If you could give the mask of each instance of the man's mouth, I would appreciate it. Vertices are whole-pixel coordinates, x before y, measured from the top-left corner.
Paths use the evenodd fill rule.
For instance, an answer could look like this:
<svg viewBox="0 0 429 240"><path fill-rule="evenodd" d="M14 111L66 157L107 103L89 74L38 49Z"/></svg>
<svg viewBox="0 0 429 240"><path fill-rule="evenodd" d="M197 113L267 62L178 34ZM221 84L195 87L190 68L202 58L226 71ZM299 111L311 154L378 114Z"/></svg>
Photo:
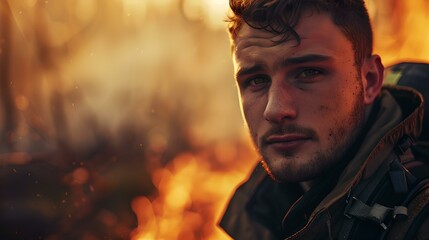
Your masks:
<svg viewBox="0 0 429 240"><path fill-rule="evenodd" d="M308 136L307 135L291 133L292 134L272 135L270 136L265 139L265 145L273 147L275 150L284 152L293 150L299 147L303 144L312 139Z"/></svg>

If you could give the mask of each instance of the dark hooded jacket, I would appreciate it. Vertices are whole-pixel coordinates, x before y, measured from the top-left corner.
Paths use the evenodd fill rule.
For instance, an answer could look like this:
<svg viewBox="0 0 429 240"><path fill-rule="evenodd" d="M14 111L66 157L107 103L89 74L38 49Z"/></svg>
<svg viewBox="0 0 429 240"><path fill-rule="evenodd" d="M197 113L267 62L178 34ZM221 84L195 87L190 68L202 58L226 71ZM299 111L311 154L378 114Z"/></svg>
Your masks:
<svg viewBox="0 0 429 240"><path fill-rule="evenodd" d="M339 239L350 238L342 236L347 221L350 221L350 216L346 216L345 211L351 196L364 197L368 198L369 190L380 177L386 175L397 143L406 135L416 140L420 134L423 114L423 98L418 92L409 88L393 87L383 89L374 104L366 126L357 142L348 152L342 161L336 168L326 172L312 188L305 193L298 183L279 183L272 181L259 163L245 182L238 187L229 204L219 225L234 239ZM370 223L364 230L354 234L354 239L373 239L383 231L379 223ZM423 229L418 233L424 239L429 239L429 229ZM417 207L409 206L409 215L421 208L422 203ZM414 158L410 150L403 159ZM395 232L395 223L388 231ZM421 147L428 143L420 143ZM426 222L421 226L427 226ZM393 237L388 234L389 239Z"/></svg>

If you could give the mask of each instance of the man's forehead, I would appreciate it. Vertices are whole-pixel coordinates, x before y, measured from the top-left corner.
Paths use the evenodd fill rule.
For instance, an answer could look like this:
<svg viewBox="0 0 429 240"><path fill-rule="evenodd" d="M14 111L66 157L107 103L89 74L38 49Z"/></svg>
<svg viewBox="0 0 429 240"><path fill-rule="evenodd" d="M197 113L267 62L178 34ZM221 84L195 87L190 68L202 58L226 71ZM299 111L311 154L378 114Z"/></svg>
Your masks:
<svg viewBox="0 0 429 240"><path fill-rule="evenodd" d="M262 29L256 29L244 23L232 43L232 52L236 58L243 54L252 56L253 48L269 48L281 45L283 50L286 51L294 49L317 49L324 52L326 50L331 52L344 51L352 50L352 45L338 26L334 24L329 14L325 13L316 13L309 15L303 15L300 22L298 24L294 29L300 40L299 43L292 33L287 33L286 40L282 41L285 37L283 34L274 34Z"/></svg>
<svg viewBox="0 0 429 240"><path fill-rule="evenodd" d="M232 51L234 63L236 67L243 64L246 65L260 65L269 59L274 57L274 55L267 56L260 52L261 50L275 48L280 51L276 51L276 55L280 54L285 56L293 53L300 49L300 44L297 39L289 36L286 38L282 35L278 34L274 34L265 30L257 29L253 28L246 24L242 28L233 43L234 43ZM301 40L305 38L301 38Z"/></svg>
<svg viewBox="0 0 429 240"><path fill-rule="evenodd" d="M279 35L276 35L270 32L264 30L258 29L251 27L247 24L244 23L232 43L234 48L233 49L233 53L237 53L237 51L241 51L249 47L254 46L268 47L278 45L283 36Z"/></svg>
<svg viewBox="0 0 429 240"><path fill-rule="evenodd" d="M250 26L244 22L238 31L232 42L233 51L240 51L256 43L257 41L257 46L267 47L274 46L280 43L291 41L295 44L298 43L295 34L302 40L308 37L314 38L315 37L329 37L331 38L340 36L345 38L345 36L338 26L333 23L330 13L323 12L306 11L301 16L297 25L293 27L293 31L288 31L276 34L270 32L265 29ZM266 41L259 41L261 40L268 40Z"/></svg>

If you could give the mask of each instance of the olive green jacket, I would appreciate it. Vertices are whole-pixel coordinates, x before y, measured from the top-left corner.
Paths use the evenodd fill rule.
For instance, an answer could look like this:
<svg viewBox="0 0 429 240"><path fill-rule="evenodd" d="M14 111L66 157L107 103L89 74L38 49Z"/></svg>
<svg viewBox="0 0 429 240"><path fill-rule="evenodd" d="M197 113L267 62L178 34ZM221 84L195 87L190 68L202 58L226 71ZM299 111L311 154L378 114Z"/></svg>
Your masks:
<svg viewBox="0 0 429 240"><path fill-rule="evenodd" d="M221 220L220 225L229 235L235 239L340 239L344 222L350 219L344 214L350 195L356 189L366 189L366 184L371 183L381 169L385 169L388 161L397 143L403 136L407 135L416 139L420 135L423 113L423 98L419 93L409 88L389 87L383 89L375 103L364 132L355 145L337 168L325 174L318 183L305 193L297 183L276 183L269 178L259 163L245 182L237 188ZM429 228L426 232L422 231L423 239L429 239ZM394 232L395 225L388 230ZM408 211L417 211L411 207ZM376 229L381 227L373 225ZM422 150L426 151L423 146Z"/></svg>

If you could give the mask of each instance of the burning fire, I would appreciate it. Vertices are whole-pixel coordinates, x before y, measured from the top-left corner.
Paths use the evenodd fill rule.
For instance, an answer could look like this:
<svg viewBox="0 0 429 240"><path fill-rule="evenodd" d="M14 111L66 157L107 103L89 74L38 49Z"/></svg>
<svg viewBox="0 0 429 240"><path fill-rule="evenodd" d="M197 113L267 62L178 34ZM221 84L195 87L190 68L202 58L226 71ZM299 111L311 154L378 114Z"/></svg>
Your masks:
<svg viewBox="0 0 429 240"><path fill-rule="evenodd" d="M232 144L224 144L195 153L185 153L178 156L164 168L157 169L153 175L153 181L158 190L158 195L153 197L137 197L132 203L133 210L137 213L139 226L132 234L132 239L136 240L141 239L229 239L217 226L217 222L231 192L255 163L250 161L256 157L248 147Z"/></svg>
<svg viewBox="0 0 429 240"><path fill-rule="evenodd" d="M100 202L110 202L111 198L123 194L124 185L132 189L124 205L131 206L138 220L138 226L131 233L131 239L229 239L218 227L217 223L233 190L255 164L257 157L247 137L240 136L243 132L233 78L224 18L229 0L124 0L108 1L86 0L45 1L29 0L8 0L0 2L0 62L0 163L11 168L12 177L20 173L14 167L46 161L45 156L57 152L62 153L48 164L59 165L70 181L65 181L79 193L69 197L88 199L84 209L79 210L73 204L65 211L76 212L90 220ZM429 62L429 2L425 0L368 0L367 4L372 18L375 36L374 52L381 55L385 65L407 60ZM109 210L107 229L120 226L122 236L127 236L128 222L122 227L114 208ZM73 220L66 215L61 216L70 232L78 232L71 223L81 223L80 219ZM156 194L135 196L146 193L148 172L150 173ZM56 216L62 214L62 203L50 213ZM30 166L25 179L36 174ZM88 224L86 232L96 231ZM94 226L103 225L95 218ZM136 191L144 187L145 192Z"/></svg>
<svg viewBox="0 0 429 240"><path fill-rule="evenodd" d="M374 38L374 52L381 55L385 65L391 65L403 61L416 61L429 62L429 33L428 29L429 19L429 2L424 0L409 1L393 0L374 0L372 1L367 1L368 9L373 22Z"/></svg>

